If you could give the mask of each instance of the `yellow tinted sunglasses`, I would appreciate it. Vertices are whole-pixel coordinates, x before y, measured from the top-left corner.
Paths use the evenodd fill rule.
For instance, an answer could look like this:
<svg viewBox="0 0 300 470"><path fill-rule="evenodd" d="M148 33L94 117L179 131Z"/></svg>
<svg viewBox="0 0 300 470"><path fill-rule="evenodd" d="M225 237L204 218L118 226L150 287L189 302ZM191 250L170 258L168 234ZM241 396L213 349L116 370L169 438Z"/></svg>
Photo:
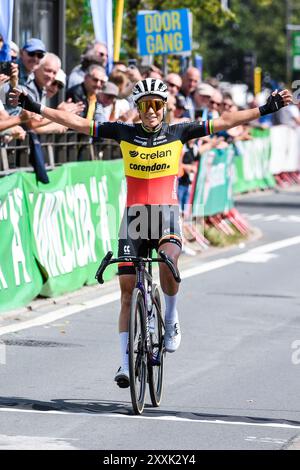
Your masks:
<svg viewBox="0 0 300 470"><path fill-rule="evenodd" d="M137 103L137 106L140 111L144 113L148 112L148 111L151 107L155 113L156 112L163 108L164 104L165 104L164 101L160 100L151 99L149 100L148 100L140 102Z"/></svg>

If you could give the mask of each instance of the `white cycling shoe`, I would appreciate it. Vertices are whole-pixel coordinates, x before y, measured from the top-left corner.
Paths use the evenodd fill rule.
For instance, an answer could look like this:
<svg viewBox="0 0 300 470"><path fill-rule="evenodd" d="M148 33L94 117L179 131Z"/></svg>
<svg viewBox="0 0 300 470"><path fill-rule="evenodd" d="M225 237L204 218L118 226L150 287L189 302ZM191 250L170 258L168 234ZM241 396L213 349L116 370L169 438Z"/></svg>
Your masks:
<svg viewBox="0 0 300 470"><path fill-rule="evenodd" d="M129 377L129 370L121 366L116 373L114 381L118 383L116 384L121 388L128 388L130 384Z"/></svg>
<svg viewBox="0 0 300 470"><path fill-rule="evenodd" d="M166 351L170 353L175 352L178 348L180 344L181 340L181 334L179 322L178 321L174 323L165 322L165 334L164 338L165 346Z"/></svg>

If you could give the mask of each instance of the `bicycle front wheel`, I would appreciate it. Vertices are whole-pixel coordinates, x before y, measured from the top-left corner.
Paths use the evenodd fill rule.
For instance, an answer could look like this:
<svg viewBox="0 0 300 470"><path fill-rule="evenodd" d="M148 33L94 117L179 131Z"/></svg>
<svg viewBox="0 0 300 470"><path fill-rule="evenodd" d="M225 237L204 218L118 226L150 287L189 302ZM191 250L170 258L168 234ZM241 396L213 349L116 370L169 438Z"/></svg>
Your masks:
<svg viewBox="0 0 300 470"><path fill-rule="evenodd" d="M160 292L157 285L153 285L152 291L153 299L154 299L150 323L150 330L151 350L148 359L148 367L149 389L152 405L156 407L160 405L162 397L163 387L164 361L163 329L163 324L161 310L161 301Z"/></svg>
<svg viewBox="0 0 300 470"><path fill-rule="evenodd" d="M130 317L129 326L129 364L130 386L131 397L133 408L135 414L141 414L144 408L147 373L146 338L145 323L145 309L143 296L141 291L137 288L135 288L132 296Z"/></svg>

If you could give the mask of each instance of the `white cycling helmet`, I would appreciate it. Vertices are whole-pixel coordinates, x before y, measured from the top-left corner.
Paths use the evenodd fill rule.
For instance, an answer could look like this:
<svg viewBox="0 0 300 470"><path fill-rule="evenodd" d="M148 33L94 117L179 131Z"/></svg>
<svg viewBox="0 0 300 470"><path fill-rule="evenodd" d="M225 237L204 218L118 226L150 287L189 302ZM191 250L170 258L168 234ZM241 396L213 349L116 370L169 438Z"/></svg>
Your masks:
<svg viewBox="0 0 300 470"><path fill-rule="evenodd" d="M168 93L167 89L167 85L160 79L151 78L147 78L142 80L138 81L132 90L132 95L134 103L137 103L142 97L151 95L155 95L161 97L165 101L167 101Z"/></svg>

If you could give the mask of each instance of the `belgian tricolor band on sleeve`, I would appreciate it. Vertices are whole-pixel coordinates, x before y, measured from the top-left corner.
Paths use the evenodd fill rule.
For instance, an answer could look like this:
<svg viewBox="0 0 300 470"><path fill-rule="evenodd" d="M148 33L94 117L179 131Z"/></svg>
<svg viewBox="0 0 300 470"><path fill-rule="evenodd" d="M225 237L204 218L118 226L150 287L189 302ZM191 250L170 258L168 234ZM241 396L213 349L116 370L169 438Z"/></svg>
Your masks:
<svg viewBox="0 0 300 470"><path fill-rule="evenodd" d="M210 135L214 133L214 131L213 120L208 120L204 122L205 127L206 129L207 135Z"/></svg>

